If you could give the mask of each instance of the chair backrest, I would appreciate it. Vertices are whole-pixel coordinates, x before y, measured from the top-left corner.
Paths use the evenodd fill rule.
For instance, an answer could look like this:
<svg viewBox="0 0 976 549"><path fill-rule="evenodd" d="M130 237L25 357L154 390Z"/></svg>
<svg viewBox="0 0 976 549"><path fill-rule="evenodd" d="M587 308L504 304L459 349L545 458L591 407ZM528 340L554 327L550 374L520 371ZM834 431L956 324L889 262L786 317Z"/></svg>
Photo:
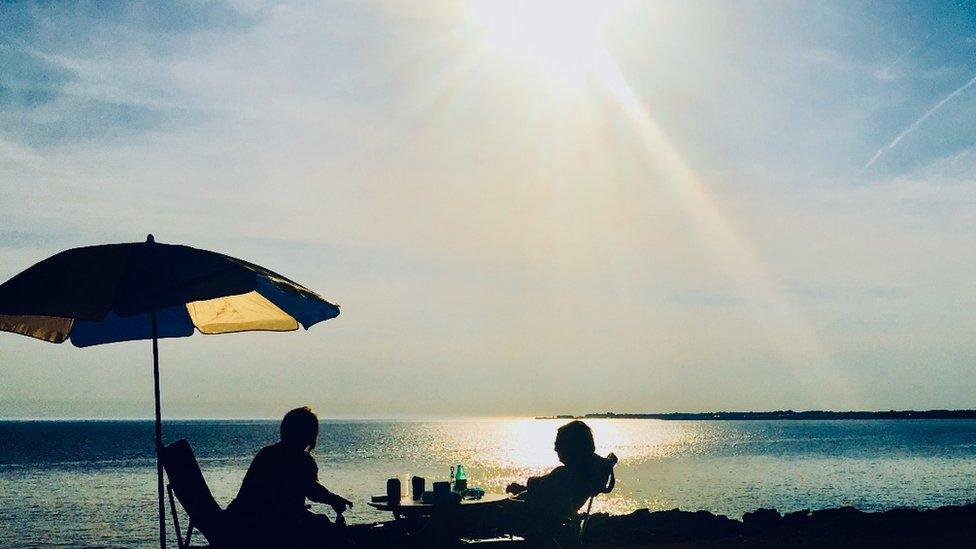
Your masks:
<svg viewBox="0 0 976 549"><path fill-rule="evenodd" d="M612 491L615 485L615 479L614 468L618 460L614 453L610 453L607 457L603 458L597 457L596 461L596 465L589 482L589 487L585 497L590 500L597 495L608 493Z"/></svg>
<svg viewBox="0 0 976 549"><path fill-rule="evenodd" d="M162 455L163 463L173 491L189 517L193 525L212 543L219 537L221 507L214 498L203 476L188 440L182 439L164 447Z"/></svg>
<svg viewBox="0 0 976 549"><path fill-rule="evenodd" d="M618 461L617 456L613 453L609 453L605 459L607 470L607 474L606 481L600 491L593 495L610 493L615 488L615 474L614 469Z"/></svg>
<svg viewBox="0 0 976 549"><path fill-rule="evenodd" d="M606 476L603 477L602 485L590 496L585 513L584 513L580 524L578 536L578 542L580 546L585 546L586 540L585 536L594 499L597 495L609 493L615 488L615 475L614 468L618 461L617 457L614 453L610 453L605 459L604 463L606 467Z"/></svg>

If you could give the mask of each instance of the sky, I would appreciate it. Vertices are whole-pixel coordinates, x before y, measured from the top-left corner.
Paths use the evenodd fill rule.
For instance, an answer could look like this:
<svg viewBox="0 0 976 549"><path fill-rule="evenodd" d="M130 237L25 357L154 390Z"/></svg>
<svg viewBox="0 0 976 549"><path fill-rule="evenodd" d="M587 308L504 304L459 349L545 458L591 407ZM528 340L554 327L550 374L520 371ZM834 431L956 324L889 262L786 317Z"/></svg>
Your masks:
<svg viewBox="0 0 976 549"><path fill-rule="evenodd" d="M806 409L976 408L976 9L964 2L715 2L695 1L471 2L16 2L0 4L0 281L67 247L155 239L219 251L278 270L342 306L342 315L308 331L191 337L160 342L163 417L272 417L306 403L325 417L415 417L541 415L561 413ZM2 333L0 337L0 417L147 417L152 415L151 344L135 342L80 349Z"/></svg>

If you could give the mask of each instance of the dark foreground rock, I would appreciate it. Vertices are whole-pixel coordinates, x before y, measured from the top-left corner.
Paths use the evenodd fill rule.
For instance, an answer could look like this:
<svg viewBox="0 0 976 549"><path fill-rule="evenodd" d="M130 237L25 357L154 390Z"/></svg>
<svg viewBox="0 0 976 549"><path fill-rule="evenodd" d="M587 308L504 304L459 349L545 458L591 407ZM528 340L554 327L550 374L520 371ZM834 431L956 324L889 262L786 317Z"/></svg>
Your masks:
<svg viewBox="0 0 976 549"><path fill-rule="evenodd" d="M976 547L976 504L961 506L949 506L931 510L899 509L875 513L866 513L850 507L790 513L784 516L772 509L760 509L744 515L742 522L702 511L693 513L680 511L649 512L643 509L626 516L595 515L591 520L589 538L594 546L660 546L720 548L729 547Z"/></svg>
<svg viewBox="0 0 976 549"><path fill-rule="evenodd" d="M677 510L651 512L644 508L627 515L595 514L590 520L587 537L589 547L701 547L705 548L748 547L976 547L976 503L962 506L948 506L930 510L898 509L870 514L850 507L788 513L784 516L774 509L758 509L737 520L705 511L690 512ZM350 526L353 545L365 547L391 547L432 546L431 540L406 539L394 523ZM567 530L561 537L564 542L572 539L572 530Z"/></svg>

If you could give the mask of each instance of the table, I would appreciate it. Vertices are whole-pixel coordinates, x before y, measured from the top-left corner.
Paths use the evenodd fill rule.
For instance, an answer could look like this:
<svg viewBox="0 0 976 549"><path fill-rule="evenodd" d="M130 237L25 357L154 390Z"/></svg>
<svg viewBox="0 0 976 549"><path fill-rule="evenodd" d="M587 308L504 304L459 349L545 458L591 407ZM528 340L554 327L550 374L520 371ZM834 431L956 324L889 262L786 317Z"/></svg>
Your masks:
<svg viewBox="0 0 976 549"><path fill-rule="evenodd" d="M400 499L399 505L391 505L387 502L367 502L368 505L378 510L391 512L396 520L409 536L421 536L431 534L435 536L450 536L453 524L461 515L476 516L490 507L505 501L518 501L507 494L497 493L486 493L481 499L462 499L459 503L432 504L413 499L408 495Z"/></svg>
<svg viewBox="0 0 976 549"><path fill-rule="evenodd" d="M456 510L460 507L466 510L482 506L491 505L511 498L508 494L498 493L486 493L481 499L463 499L457 504L438 504L424 503L420 500L414 500L409 495L402 497L398 505L394 506L386 502L368 502L369 506L381 511L389 511L396 515L408 515L427 516L444 511Z"/></svg>

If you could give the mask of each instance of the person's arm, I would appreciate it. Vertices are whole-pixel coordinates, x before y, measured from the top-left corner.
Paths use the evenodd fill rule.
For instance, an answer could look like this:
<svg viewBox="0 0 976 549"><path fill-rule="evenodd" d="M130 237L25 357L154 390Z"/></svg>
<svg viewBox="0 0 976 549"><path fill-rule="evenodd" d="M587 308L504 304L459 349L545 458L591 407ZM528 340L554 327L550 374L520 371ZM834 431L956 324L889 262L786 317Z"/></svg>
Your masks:
<svg viewBox="0 0 976 549"><path fill-rule="evenodd" d="M545 484L546 480L549 476L549 474L544 475L529 477L526 482L526 490L533 489L538 489L541 485Z"/></svg>
<svg viewBox="0 0 976 549"><path fill-rule="evenodd" d="M306 496L308 500L329 505L334 509L336 513L341 513L353 506L352 502L331 492L318 481L318 467L313 458L310 454L306 454L308 470Z"/></svg>
<svg viewBox="0 0 976 549"><path fill-rule="evenodd" d="M506 488L506 492L515 495L519 495L532 490L537 491L544 487L553 478L557 478L561 475L561 471L566 468L563 466L558 466L548 473L544 475L528 478L525 485L514 483L509 484Z"/></svg>
<svg viewBox="0 0 976 549"><path fill-rule="evenodd" d="M567 466L561 465L556 467L547 474L528 478L526 485L527 490L543 490L552 485L558 485L566 481L567 471Z"/></svg>
<svg viewBox="0 0 976 549"><path fill-rule="evenodd" d="M311 501L330 505L338 514L353 506L352 502L338 495L333 493L316 481L312 486L306 496Z"/></svg>

